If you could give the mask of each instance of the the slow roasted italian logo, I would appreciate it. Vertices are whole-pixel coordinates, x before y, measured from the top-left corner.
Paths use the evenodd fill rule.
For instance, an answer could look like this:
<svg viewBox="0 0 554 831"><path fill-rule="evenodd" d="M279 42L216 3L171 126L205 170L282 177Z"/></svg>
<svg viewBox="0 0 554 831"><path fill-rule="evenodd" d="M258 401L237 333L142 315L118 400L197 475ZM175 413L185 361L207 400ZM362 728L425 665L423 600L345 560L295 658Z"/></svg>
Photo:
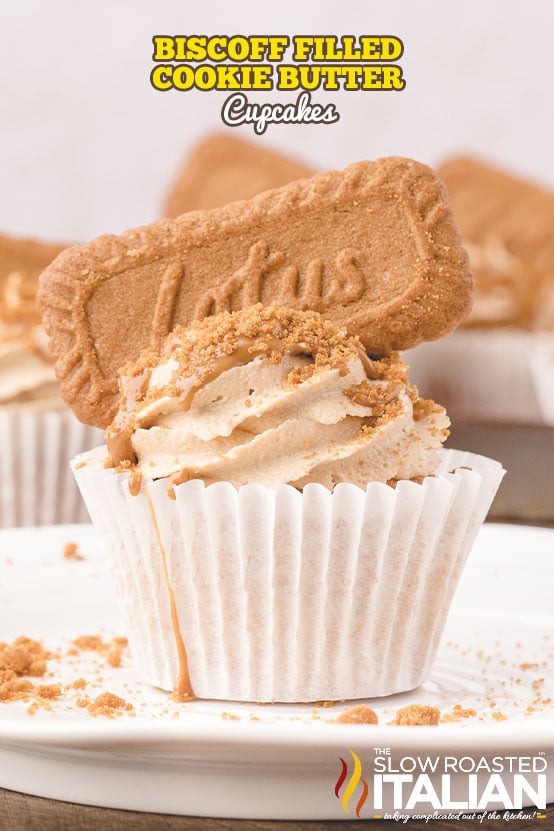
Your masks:
<svg viewBox="0 0 554 831"><path fill-rule="evenodd" d="M361 784L361 792L355 805L355 813L356 817L360 817L360 813L366 801L368 794L368 783L362 776L362 764L360 759L354 751L348 750L353 760L353 768L349 775L348 763L340 756L341 770L335 786L335 796L341 800L342 807L346 814L350 814L350 803L354 795L357 788Z"/></svg>

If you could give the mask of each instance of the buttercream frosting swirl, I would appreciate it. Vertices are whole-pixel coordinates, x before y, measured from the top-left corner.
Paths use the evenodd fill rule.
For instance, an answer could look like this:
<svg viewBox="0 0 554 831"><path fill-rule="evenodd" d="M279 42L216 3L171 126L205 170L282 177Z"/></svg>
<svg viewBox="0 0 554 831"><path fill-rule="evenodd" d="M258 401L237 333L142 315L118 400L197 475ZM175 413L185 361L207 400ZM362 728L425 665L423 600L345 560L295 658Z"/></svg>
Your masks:
<svg viewBox="0 0 554 831"><path fill-rule="evenodd" d="M53 362L48 352L46 335L42 327L35 301L37 284L23 272L13 271L7 277L0 290L0 406L10 408L21 408L37 410L60 409L63 405L55 374Z"/></svg>
<svg viewBox="0 0 554 831"><path fill-rule="evenodd" d="M436 468L438 451L447 434L448 419L444 410L431 402L423 402L406 378L406 368L397 354L375 362L367 357L359 340L340 331L314 312L300 312L277 306L257 306L236 313L225 313L174 331L160 352L148 352L122 370L120 378L120 408L106 435L113 464L133 468L147 478L171 477L175 483L198 477L207 484L223 480L238 486L255 482L267 485L291 484L300 487L316 481L330 488L341 481L366 486L368 482L428 475Z"/></svg>

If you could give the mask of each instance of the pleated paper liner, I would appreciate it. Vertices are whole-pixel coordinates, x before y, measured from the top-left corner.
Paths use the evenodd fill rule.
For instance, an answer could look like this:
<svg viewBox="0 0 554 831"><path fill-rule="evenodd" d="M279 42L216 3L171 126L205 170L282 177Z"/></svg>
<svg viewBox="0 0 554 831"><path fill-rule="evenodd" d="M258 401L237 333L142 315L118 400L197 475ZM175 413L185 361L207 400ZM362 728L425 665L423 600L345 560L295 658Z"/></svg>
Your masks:
<svg viewBox="0 0 554 831"><path fill-rule="evenodd" d="M513 424L554 426L554 333L534 333L511 329L486 330L459 330L439 343L429 342L405 353L404 358L411 368L410 379L417 385L421 395L442 402L454 422L508 423Z"/></svg>
<svg viewBox="0 0 554 831"><path fill-rule="evenodd" d="M102 432L80 423L69 410L38 412L19 410L0 410L0 528L27 526L87 522L88 515L68 463L75 455L96 445L102 438Z"/></svg>
<svg viewBox="0 0 554 831"><path fill-rule="evenodd" d="M167 478L145 484L137 496L130 495L126 475L102 468L106 448L100 448L73 461L74 472L93 520L112 556L117 586L125 615L131 649L143 680L171 691L180 672L168 585L174 596L179 632L185 644L192 687L197 697L246 701L304 701L348 699L383 696L414 688L428 678L460 572L504 473L500 464L487 458L452 450L443 452L439 470L420 484L403 480L395 487L371 482L365 491L351 484L340 484L331 492L317 484L307 485L302 493L290 486L247 485L237 490L225 481L205 487L201 481L190 481L175 488L176 500L169 498Z"/></svg>

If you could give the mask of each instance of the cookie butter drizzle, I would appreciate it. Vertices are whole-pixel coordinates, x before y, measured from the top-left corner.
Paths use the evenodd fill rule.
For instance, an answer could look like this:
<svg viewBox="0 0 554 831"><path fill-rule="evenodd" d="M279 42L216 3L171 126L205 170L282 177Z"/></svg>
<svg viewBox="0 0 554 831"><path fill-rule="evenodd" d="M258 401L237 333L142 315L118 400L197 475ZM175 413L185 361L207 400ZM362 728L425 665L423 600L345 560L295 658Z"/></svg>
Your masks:
<svg viewBox="0 0 554 831"><path fill-rule="evenodd" d="M179 410L188 411L192 405L195 395L204 387L218 378L225 372L236 367L245 365L262 355L268 355L279 349L278 342L273 342L257 347L254 340L241 339L238 348L230 354L224 354L218 357L213 367L203 375L201 380L194 376L177 380L176 387L181 393L179 400ZM288 346L283 350L283 354L311 356L306 344L293 344Z"/></svg>
<svg viewBox="0 0 554 831"><path fill-rule="evenodd" d="M179 674L174 688L173 697L176 701L186 701L196 697L191 684L188 665L188 658L185 645L180 631L175 598L174 592L169 577L166 552L161 537L155 511L148 488L145 488L149 509L161 556L165 581L170 600L170 609L179 665Z"/></svg>
<svg viewBox="0 0 554 831"><path fill-rule="evenodd" d="M200 379L196 374L176 380L175 385L180 394L178 399L180 411L185 412L189 410L196 395L201 389L230 369L247 364L262 355L268 356L274 354L313 357L310 347L304 343L283 344L276 340L265 340L262 345L257 345L254 339L241 338L237 347L232 353L219 355L211 368L203 373ZM121 383L125 398L125 409L120 409L112 425L106 432L108 450L115 466L129 460L134 465L136 458L132 444L132 436L138 421L141 428L147 428L154 425L148 423L148 419L140 420L133 409L137 397L146 394L152 371L148 369L136 376L124 376ZM374 380L378 378L373 362L362 349L358 349L358 356L369 379ZM169 352L173 343L169 341L164 351Z"/></svg>

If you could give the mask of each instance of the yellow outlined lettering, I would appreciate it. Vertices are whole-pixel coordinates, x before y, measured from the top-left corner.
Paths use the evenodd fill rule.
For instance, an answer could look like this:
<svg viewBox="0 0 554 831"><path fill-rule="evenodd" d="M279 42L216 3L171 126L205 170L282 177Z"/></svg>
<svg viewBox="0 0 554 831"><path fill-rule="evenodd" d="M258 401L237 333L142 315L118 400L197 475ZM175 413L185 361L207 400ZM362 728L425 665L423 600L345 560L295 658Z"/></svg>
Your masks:
<svg viewBox="0 0 554 831"><path fill-rule="evenodd" d="M277 88L280 90L295 90L299 89L300 85L298 74L300 68L293 65L278 65L278 77Z"/></svg>
<svg viewBox="0 0 554 831"><path fill-rule="evenodd" d="M171 89L173 85L171 78L173 71L173 65L158 65L153 68L150 76L150 80L153 87L158 90L165 91Z"/></svg>
<svg viewBox="0 0 554 831"><path fill-rule="evenodd" d="M256 118L256 132L262 132L267 124L285 122L290 117L299 123L308 123L311 118L322 123L339 119L338 113L311 100L309 93L315 91L400 91L406 87L402 69L396 62L404 54L404 43L396 35L296 35L292 36L255 34L211 35L193 34L189 35L156 35L152 37L154 66L150 73L150 81L154 89L161 91L173 89L180 91L245 90L268 90L301 91L294 112L279 102L264 104ZM238 98L232 96L228 99L230 125ZM239 105L248 111L250 103L241 99ZM283 63L286 57L291 62Z"/></svg>
<svg viewBox="0 0 554 831"><path fill-rule="evenodd" d="M175 60L175 49L174 40L172 37L164 36L154 36L153 40L154 46L153 61L170 60Z"/></svg>

